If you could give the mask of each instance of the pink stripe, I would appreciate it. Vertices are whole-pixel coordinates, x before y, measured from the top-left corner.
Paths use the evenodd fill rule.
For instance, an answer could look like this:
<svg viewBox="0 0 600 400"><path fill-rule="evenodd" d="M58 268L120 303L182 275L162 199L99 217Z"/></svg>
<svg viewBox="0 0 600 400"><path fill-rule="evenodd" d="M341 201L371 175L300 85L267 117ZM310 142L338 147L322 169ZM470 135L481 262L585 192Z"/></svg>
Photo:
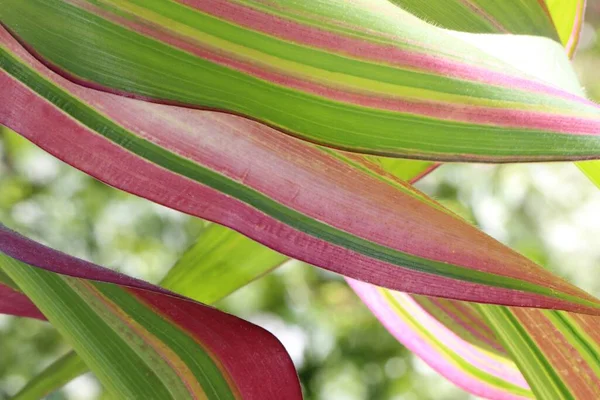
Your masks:
<svg viewBox="0 0 600 400"><path fill-rule="evenodd" d="M481 61L476 58L467 60L475 64L467 64L432 55L403 50L393 45L378 44L304 25L273 15L269 14L226 0L177 0L178 2L203 12L247 28L297 43L327 50L328 52L345 54L355 58L387 63L398 67L409 68L440 75L528 91L542 93L575 101L594 106L595 104L582 98L539 82L508 75L479 67ZM398 35L395 40L400 44L406 40ZM400 18L406 15L402 13L398 14ZM475 49L472 55L479 54ZM463 57L470 57L467 52Z"/></svg>
<svg viewBox="0 0 600 400"><path fill-rule="evenodd" d="M583 27L583 18L584 12L586 8L586 0L579 0L580 7L578 7L573 25L573 29L566 46L567 53L572 57L574 54L580 37L581 31Z"/></svg>
<svg viewBox="0 0 600 400"><path fill-rule="evenodd" d="M46 71L46 75L140 135L262 192L279 202L312 217L376 242L428 258L443 260L472 268L521 277L559 290L596 300L574 287L561 281L467 224L441 212L436 211L407 195L326 155L313 146L257 124L231 115L189 110L146 103L82 88ZM158 167L126 151L103 138L84 130L82 126L4 74L2 95L6 100L0 106L0 120L59 158L112 185L176 209L229 226L266 245L288 255L345 275L402 291L461 299L516 305L557 307L594 313L596 309L518 291L486 287L399 268L327 243L289 227L234 199ZM10 40L17 52L43 72L43 67ZM21 118L25 111L31 118ZM444 247L433 243L449 243Z"/></svg>
<svg viewBox="0 0 600 400"><path fill-rule="evenodd" d="M471 9L474 13L478 14L487 21L494 26L497 32L502 33L511 33L500 23L491 15L486 12L474 2L470 0L461 0L462 3L467 7Z"/></svg>
<svg viewBox="0 0 600 400"><path fill-rule="evenodd" d="M506 353L504 349L498 341L496 341L493 333L483 321L475 316L466 314L468 313L464 310L462 311L462 315L458 315L449 308L444 307L444 303L435 298L430 298L431 302L446 314L458 325L463 329L471 334L475 338L486 344L492 348L502 353ZM459 308L462 304L456 301L453 305ZM421 307L427 312L427 308L419 305ZM485 333L481 332L482 329Z"/></svg>
<svg viewBox="0 0 600 400"><path fill-rule="evenodd" d="M450 329L433 317L424 309L408 294L397 292L390 292L399 306L407 312L423 327L429 332L433 333L438 340L457 354L462 358L479 369L488 373L499 377L516 385L523 387L528 387L524 379L515 365L507 365L508 359L507 357L506 362L502 362L489 356L478 347L463 339ZM393 310L393 307L388 306Z"/></svg>
<svg viewBox="0 0 600 400"><path fill-rule="evenodd" d="M434 101L416 101L395 97L365 93L313 82L304 77L296 77L277 70L267 64L254 64L237 59L220 50L207 48L187 38L182 38L160 27L135 22L89 5L80 5L82 7L142 34L151 37L204 59L248 74L272 83L291 88L334 100L360 106L408 114L414 114L443 120L503 127L532 129L582 135L600 135L600 124L597 118L586 118L542 112L475 106ZM58 72L63 72L57 67L53 67ZM95 85L92 87L103 90Z"/></svg>
<svg viewBox="0 0 600 400"><path fill-rule="evenodd" d="M392 335L410 350L416 354L439 373L460 387L477 395L495 400L520 399L524 397L514 395L494 387L467 374L455 366L445 357L440 356L439 352L420 336L392 310L386 300L381 296L376 287L352 280L347 278L348 283L367 306ZM509 381L515 377L507 370L507 376L503 378ZM519 385L524 387L522 380ZM437 335L438 331L432 332Z"/></svg>

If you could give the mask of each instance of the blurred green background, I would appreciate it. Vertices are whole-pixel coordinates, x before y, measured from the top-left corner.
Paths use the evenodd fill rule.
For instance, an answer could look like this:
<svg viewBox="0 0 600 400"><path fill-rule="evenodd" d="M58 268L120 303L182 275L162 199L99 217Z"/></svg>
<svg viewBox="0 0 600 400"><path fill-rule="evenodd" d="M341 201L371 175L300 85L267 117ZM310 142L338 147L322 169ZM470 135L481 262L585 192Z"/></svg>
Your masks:
<svg viewBox="0 0 600 400"><path fill-rule="evenodd" d="M339 276L298 262L292 262L240 290L218 304L220 308L265 327L279 337L290 353L298 369L307 400L351 400L374 399L409 400L474 398L440 377L425 364L406 350L380 325ZM155 283L203 230L204 222L113 189L60 162L5 128L0 133L0 221L19 232L65 252ZM596 295L600 295L600 277L596 269L600 256L600 192L571 164L502 165L444 165L418 184L420 188L462 215L476 222L489 234ZM0 315L0 399L6 398L17 391L32 377L69 349L51 326L43 322ZM600 0L589 4L579 50L573 62L589 97L600 100ZM88 373L47 398L54 399L104 399L100 384Z"/></svg>

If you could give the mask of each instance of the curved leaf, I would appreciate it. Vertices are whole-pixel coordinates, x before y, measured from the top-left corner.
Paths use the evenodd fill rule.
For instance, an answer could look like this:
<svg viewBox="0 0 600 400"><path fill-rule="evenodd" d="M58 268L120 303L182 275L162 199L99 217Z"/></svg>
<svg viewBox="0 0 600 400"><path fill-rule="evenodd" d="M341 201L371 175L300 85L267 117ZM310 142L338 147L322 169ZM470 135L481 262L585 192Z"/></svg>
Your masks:
<svg viewBox="0 0 600 400"><path fill-rule="evenodd" d="M348 280L349 284L391 334L439 373L462 388L479 396L491 399L520 399L533 397L525 380L513 362L500 346L494 334L480 318L469 303L423 298L381 288L352 280Z"/></svg>
<svg viewBox="0 0 600 400"><path fill-rule="evenodd" d="M585 12L586 0L544 0L548 7L561 41L567 50L568 55L572 55L575 51L579 39Z"/></svg>
<svg viewBox="0 0 600 400"><path fill-rule="evenodd" d="M187 298L209 304L217 301L263 275L288 259L287 257L271 250L231 230L216 224L212 224L201 233L199 240L192 245L174 265L160 283L161 286ZM49 366L32 380L14 396L12 400L38 399L58 389L71 380L85 372L89 369L77 354L73 350ZM0 312L14 315L31 317L32 312L39 318L44 318L30 301L21 293L15 293L11 296L0 287ZM0 268L0 282L3 273Z"/></svg>
<svg viewBox="0 0 600 400"><path fill-rule="evenodd" d="M472 227L409 185L378 176L351 156L320 148L235 116L190 110L148 103L96 91L75 85L52 73L34 60L7 34L3 32L0 60L3 69L0 82L0 121L61 159L114 186L188 213L226 225L287 255L348 276L393 289L422 294L511 305L557 308L598 314L598 300L551 274Z"/></svg>
<svg viewBox="0 0 600 400"><path fill-rule="evenodd" d="M363 2L331 1L324 5L316 1L299 2L283 0L276 3L218 0L127 0L2 0L1 21L56 70L86 85L155 101L228 111L256 119L310 141L358 152L440 160L509 161L572 160L600 158L600 108L584 98L563 91L523 73L468 42L486 40L486 36L460 34L429 25L385 0ZM537 52L560 48L559 43L543 41Z"/></svg>
<svg viewBox="0 0 600 400"><path fill-rule="evenodd" d="M0 267L20 288L68 340L109 391L119 398L177 398L236 399L240 398L301 399L301 392L293 364L280 343L268 332L249 323L165 290L96 266L44 247L0 226Z"/></svg>

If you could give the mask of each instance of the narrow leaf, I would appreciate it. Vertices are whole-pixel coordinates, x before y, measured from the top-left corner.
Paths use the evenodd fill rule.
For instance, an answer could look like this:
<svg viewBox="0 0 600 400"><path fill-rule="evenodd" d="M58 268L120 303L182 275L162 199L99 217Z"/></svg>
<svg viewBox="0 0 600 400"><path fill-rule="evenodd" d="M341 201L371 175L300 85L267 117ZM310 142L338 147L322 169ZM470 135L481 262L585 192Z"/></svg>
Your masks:
<svg viewBox="0 0 600 400"><path fill-rule="evenodd" d="M11 398L11 400L38 400L44 398L57 389L63 386L75 378L89 370L87 366L79 356L73 352L69 352L60 358L33 379L28 382L20 391Z"/></svg>
<svg viewBox="0 0 600 400"><path fill-rule="evenodd" d="M349 284L386 328L395 338L421 358L440 374L464 389L479 396L491 399L520 399L533 397L525 380L513 362L498 342L494 334L469 303L426 298L388 290L353 280L348 280Z"/></svg>
<svg viewBox="0 0 600 400"><path fill-rule="evenodd" d="M112 394L120 398L228 398L301 399L301 393L294 367L283 347L270 333L249 323L178 295L57 252L29 240L0 226L0 267L21 289L67 339Z"/></svg>
<svg viewBox="0 0 600 400"><path fill-rule="evenodd" d="M494 48L505 36L461 34L431 26L386 0L363 2L330 0L325 7L317 0L299 2L288 0L275 3L219 0L126 0L2 0L0 11L1 22L56 71L84 85L153 101L219 110L250 117L306 140L356 152L441 160L466 160L491 162L595 159L600 157L600 108L585 98L563 91L515 68L500 55L490 54L471 42L490 43L485 47ZM557 42L544 41L534 54L547 52L549 48L562 49Z"/></svg>
<svg viewBox="0 0 600 400"><path fill-rule="evenodd" d="M541 400L572 399L600 399L600 318L569 313L530 309L511 308L487 305L489 306L478 306L498 335L528 381L537 398Z"/></svg>

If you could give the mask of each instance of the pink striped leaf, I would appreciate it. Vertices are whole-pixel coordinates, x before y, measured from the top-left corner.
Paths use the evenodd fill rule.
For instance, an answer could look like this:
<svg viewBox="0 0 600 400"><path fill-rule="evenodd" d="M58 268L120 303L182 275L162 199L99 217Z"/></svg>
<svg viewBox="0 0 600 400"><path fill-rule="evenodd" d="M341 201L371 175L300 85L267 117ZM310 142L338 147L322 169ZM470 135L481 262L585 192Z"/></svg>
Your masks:
<svg viewBox="0 0 600 400"><path fill-rule="evenodd" d="M579 95L571 93L518 69L493 50L499 42L517 52L556 53L566 61L558 43L548 40L537 41L534 48L521 48L518 40L506 36L462 34L430 25L386 0L357 1L331 0L324 4L317 0L265 2L222 0L2 0L0 19L43 62L68 78L94 88L159 102L224 111L249 117L306 140L356 152L441 160L467 160L491 162L596 159L600 157L600 107ZM459 8L482 18L494 14L495 22L488 21L488 30L502 28L557 37L542 1L504 2L465 0ZM519 29L508 22L515 14L523 19ZM408 8L417 2L397 2Z"/></svg>
<svg viewBox="0 0 600 400"><path fill-rule="evenodd" d="M408 184L382 177L365 166L365 162L355 156L332 151L295 139L259 124L232 115L198 111L149 103L97 91L76 85L53 73L38 62L5 31L1 34L0 121L59 158L114 186L187 213L221 223L291 257L361 280L392 289L421 294L502 304L562 309L595 314L599 311L598 300L563 280L556 277L472 227Z"/></svg>
<svg viewBox="0 0 600 400"><path fill-rule="evenodd" d="M521 373L476 308L470 303L411 295L381 288L361 282L349 279L348 283L392 335L439 373L462 388L476 395L490 399L515 399L532 398L533 394Z"/></svg>

